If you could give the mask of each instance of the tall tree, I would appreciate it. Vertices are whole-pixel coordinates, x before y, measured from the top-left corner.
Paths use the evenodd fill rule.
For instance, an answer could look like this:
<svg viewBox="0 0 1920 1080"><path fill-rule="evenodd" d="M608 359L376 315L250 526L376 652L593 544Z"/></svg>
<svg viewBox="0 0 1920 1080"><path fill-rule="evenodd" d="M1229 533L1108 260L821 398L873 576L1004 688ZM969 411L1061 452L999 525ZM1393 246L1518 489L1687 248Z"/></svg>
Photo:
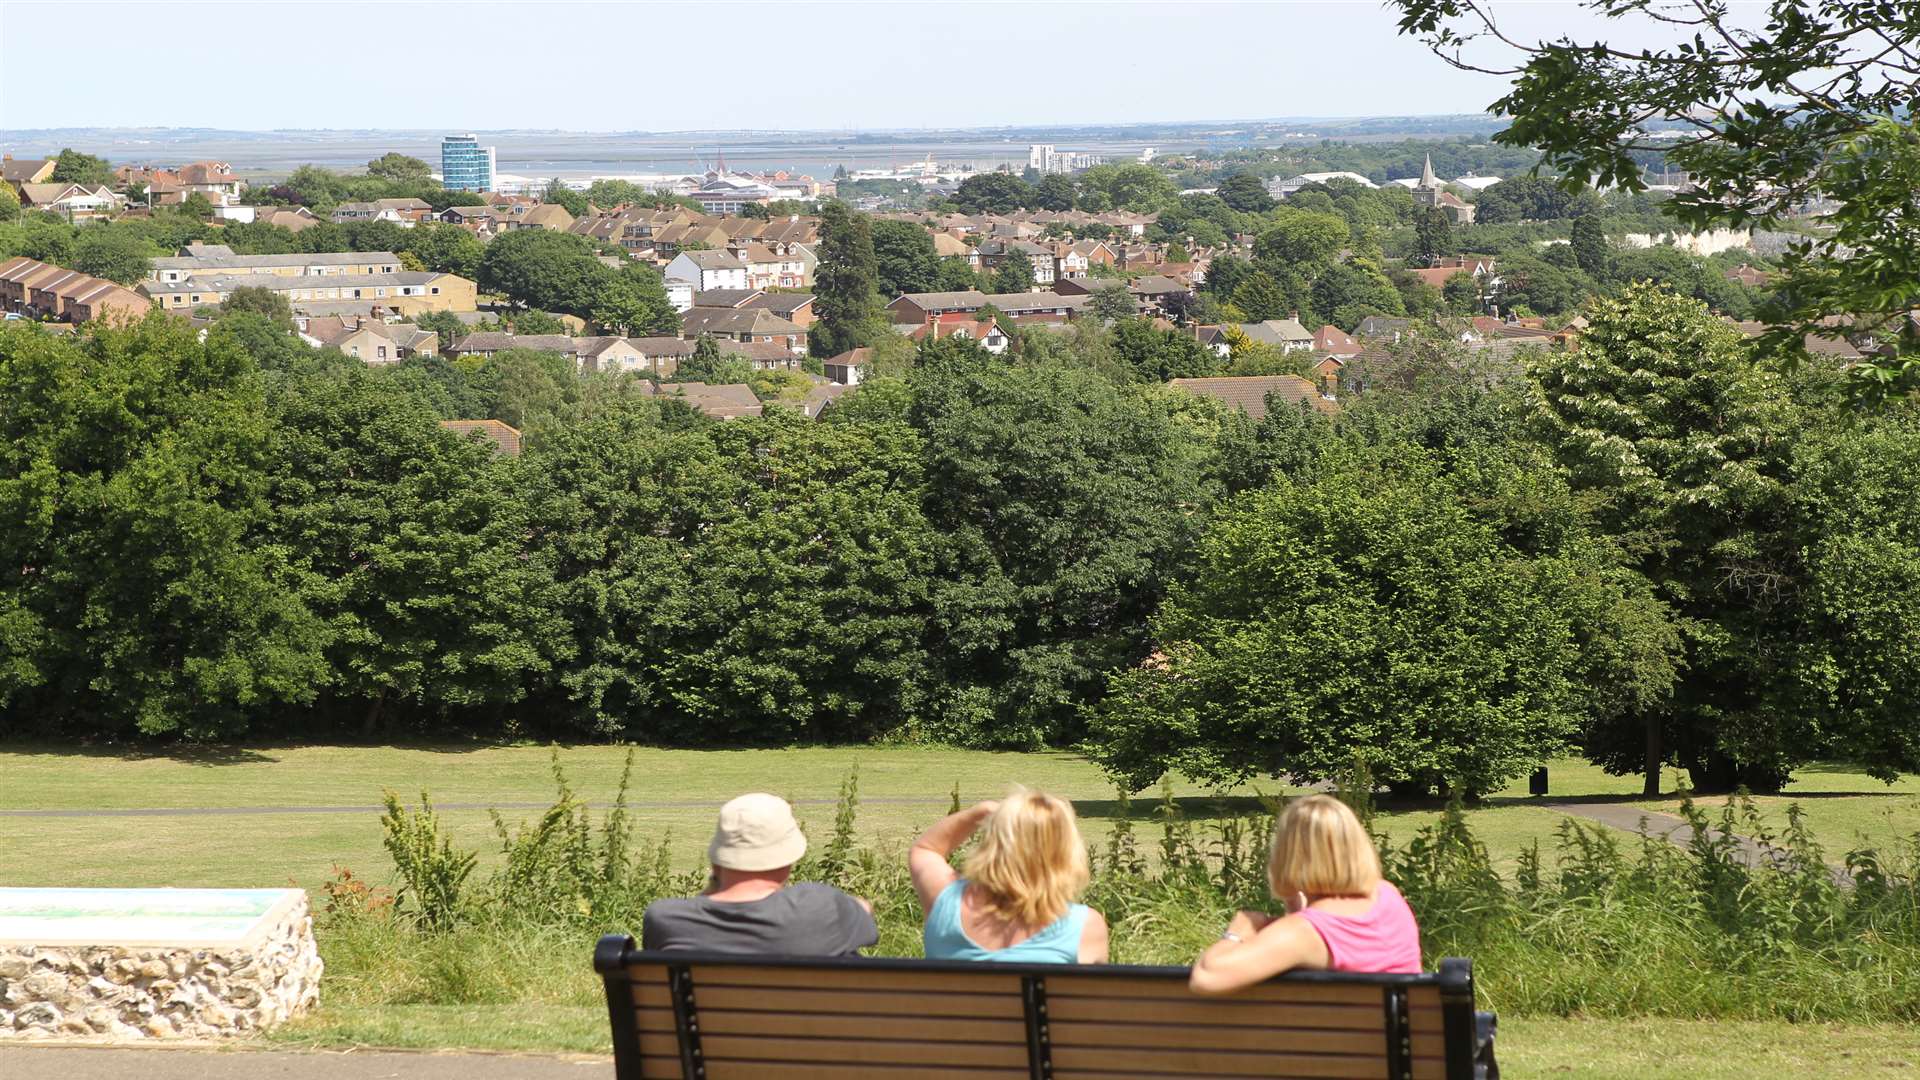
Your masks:
<svg viewBox="0 0 1920 1080"><path fill-rule="evenodd" d="M1491 791L1572 746L1591 703L1610 679L1615 665L1588 652L1616 648L1622 611L1658 607L1611 565L1609 553L1582 534L1575 502L1547 465L1486 454L1451 472L1440 456L1397 445L1369 454L1337 449L1307 477L1251 492L1226 507L1199 543L1199 568L1190 585L1177 586L1154 620L1157 660L1120 674L1095 723L1094 753L1126 786L1138 789L1172 770L1204 783L1229 784L1265 775L1310 782L1334 779L1359 759L1396 792L1416 795L1441 787L1470 795ZM1662 659L1656 636L1643 660L1659 667Z"/></svg>
<svg viewBox="0 0 1920 1080"><path fill-rule="evenodd" d="M1796 559L1781 525L1788 501L1787 458L1794 421L1780 378L1755 365L1737 329L1712 316L1701 304L1640 283L1617 298L1592 301L1578 350L1542 354L1531 369L1540 386L1542 425L1576 491L1592 500L1598 522L1620 541L1662 598L1674 607L1685 637L1685 677L1671 702L1588 734L1588 753L1612 772L1644 774L1648 792L1657 792L1660 766L1673 760L1689 770L1698 791L1726 791L1741 783L1756 791L1778 791L1791 768L1819 750L1813 717L1790 707L1790 671L1781 650L1793 636L1793 605L1800 588Z"/></svg>
<svg viewBox="0 0 1920 1080"><path fill-rule="evenodd" d="M1264 183L1255 175L1245 172L1237 172L1220 182L1218 193L1219 198L1231 209L1246 213L1264 213L1273 209L1276 204L1267 191Z"/></svg>
<svg viewBox="0 0 1920 1080"><path fill-rule="evenodd" d="M939 262L932 238L926 229L910 221L880 220L871 223L872 241L876 259L876 277L878 293L882 299L895 298L903 294L936 291L939 276Z"/></svg>
<svg viewBox="0 0 1920 1080"><path fill-rule="evenodd" d="M82 229L74 246L72 268L125 285L132 285L147 277L152 257L165 254L144 238L127 229L100 225L94 225Z"/></svg>
<svg viewBox="0 0 1920 1080"><path fill-rule="evenodd" d="M1436 267L1443 258L1455 253L1455 242L1452 234L1451 221L1444 211L1437 208L1428 208L1416 212L1415 218L1416 236L1414 259L1421 267Z"/></svg>
<svg viewBox="0 0 1920 1080"><path fill-rule="evenodd" d="M82 342L23 328L0 328L0 508L0 650L0 701L44 729L147 736L232 737L274 704L308 702L325 679L324 628L289 589L288 552L245 542L265 513L262 461L269 436L258 369L233 341L211 333L204 343L186 322L156 315L128 329L96 329Z"/></svg>
<svg viewBox="0 0 1920 1080"><path fill-rule="evenodd" d="M876 334L882 332L880 306L876 293L878 278L877 262L870 224L866 217L855 213L843 203L836 200L827 202L821 210L819 257L814 283L816 323L810 330L810 348L814 356L827 357L870 344Z"/></svg>
<svg viewBox="0 0 1920 1080"><path fill-rule="evenodd" d="M54 169L51 175L52 182L85 184L93 187L113 182L112 172L106 159L65 148L56 156Z"/></svg>
<svg viewBox="0 0 1920 1080"><path fill-rule="evenodd" d="M431 167L423 160L396 152L389 152L367 163L366 167L368 175L392 181L411 183L423 183L431 180Z"/></svg>
<svg viewBox="0 0 1920 1080"><path fill-rule="evenodd" d="M1611 273L1611 249L1597 216L1588 215L1575 219L1571 234L1571 249L1578 267L1597 281L1605 281Z"/></svg>
<svg viewBox="0 0 1920 1080"><path fill-rule="evenodd" d="M1019 252L1014 252L1005 256L994 277L994 292L999 293L1023 293L1032 291L1036 283L1033 267L1027 256Z"/></svg>
<svg viewBox="0 0 1920 1080"><path fill-rule="evenodd" d="M1073 209L1076 189L1073 179L1066 174L1052 173L1044 176L1033 186L1032 208L1059 212Z"/></svg>
<svg viewBox="0 0 1920 1080"><path fill-rule="evenodd" d="M955 203L968 213L1008 213L1032 204L1034 191L1018 176L1010 173L992 171L969 176L962 180L953 198Z"/></svg>

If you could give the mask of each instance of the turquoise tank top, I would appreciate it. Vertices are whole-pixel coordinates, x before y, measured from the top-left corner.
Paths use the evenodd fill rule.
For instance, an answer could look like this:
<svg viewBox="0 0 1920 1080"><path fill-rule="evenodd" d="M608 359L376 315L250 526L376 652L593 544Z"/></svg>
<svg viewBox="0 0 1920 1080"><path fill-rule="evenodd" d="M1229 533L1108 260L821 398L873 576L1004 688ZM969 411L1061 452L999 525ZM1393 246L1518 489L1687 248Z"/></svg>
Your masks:
<svg viewBox="0 0 1920 1080"><path fill-rule="evenodd" d="M1039 963L1077 963L1082 931L1090 910L1083 904L1072 904L1062 916L1029 938L1003 949L992 950L981 947L967 936L961 923L962 895L968 883L963 879L953 882L938 895L924 926L924 953L928 959Z"/></svg>

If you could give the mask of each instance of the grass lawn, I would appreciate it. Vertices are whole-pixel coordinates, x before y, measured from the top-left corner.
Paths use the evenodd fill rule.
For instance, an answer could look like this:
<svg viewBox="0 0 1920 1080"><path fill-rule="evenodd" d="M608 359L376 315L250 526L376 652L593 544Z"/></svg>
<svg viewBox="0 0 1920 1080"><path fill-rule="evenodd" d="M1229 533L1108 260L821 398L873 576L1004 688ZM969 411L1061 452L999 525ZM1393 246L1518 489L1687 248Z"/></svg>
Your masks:
<svg viewBox="0 0 1920 1080"><path fill-rule="evenodd" d="M339 864L379 882L388 872L376 814L325 809L375 806L388 788L411 800L424 788L438 805L466 804L443 814L457 842L490 852L496 842L486 807L499 805L508 822L524 821L553 799L548 747L453 744L411 747L285 746L155 754L11 746L0 749L0 810L61 809L275 808L278 813L0 818L0 883L18 885L317 886ZM1118 811L1111 783L1088 761L1069 753L1002 753L911 747L844 747L732 751L638 750L631 796L643 835L673 834L676 861L687 867L699 862L715 806L742 790L767 789L793 798L816 835L827 827L839 783L857 763L861 772L860 832L872 845L898 849L946 808L955 785L965 801L999 795L1017 781L1072 797L1092 838L1104 835ZM1834 858L1862 837L1881 843L1920 831L1920 779L1908 778L1891 788L1856 772L1818 766L1807 768L1786 797L1759 800L1770 816L1784 824L1785 805L1797 798ZM1547 849L1564 816L1526 795L1523 782L1493 796L1472 812L1473 827L1497 859L1507 864L1535 838ZM1552 765L1552 796L1611 798L1670 812L1678 801L1640 802L1636 777L1609 777L1584 762L1569 760ZM612 798L626 751L619 747L577 746L558 752L575 791L597 803ZM1255 792L1288 790L1270 782L1224 794L1186 783L1174 787L1184 813L1197 821L1259 810ZM1398 842L1438 817L1437 807L1383 811L1379 825ZM1137 796L1132 813L1141 819L1153 812L1157 792Z"/></svg>
<svg viewBox="0 0 1920 1080"><path fill-rule="evenodd" d="M1879 1077L1910 1078L1920 1075L1920 1036L1910 1029L1861 1025L1798 1025L1736 1021L1573 1019L1503 1019L1496 1045L1504 1076L1514 1080L1562 1078L1605 1080L1629 1076L1645 1080L1743 1080L1763 1076L1812 1080L1848 1080ZM465 1048L605 1054L609 1052L606 1012L601 1006L543 1006L533 1009L498 1006L387 1006L374 1009L328 1009L273 1034L273 1041L286 1046L336 1049L346 1046Z"/></svg>

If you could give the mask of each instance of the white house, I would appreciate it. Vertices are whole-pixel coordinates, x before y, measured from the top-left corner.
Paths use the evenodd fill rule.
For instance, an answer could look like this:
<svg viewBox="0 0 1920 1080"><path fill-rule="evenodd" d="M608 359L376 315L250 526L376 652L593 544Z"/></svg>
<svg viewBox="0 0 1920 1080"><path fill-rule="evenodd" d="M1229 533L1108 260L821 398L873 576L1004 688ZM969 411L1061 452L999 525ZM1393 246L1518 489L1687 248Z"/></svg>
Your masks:
<svg viewBox="0 0 1920 1080"><path fill-rule="evenodd" d="M666 293L670 304L676 312L684 313L694 306L694 287L691 282L667 277L664 282Z"/></svg>
<svg viewBox="0 0 1920 1080"><path fill-rule="evenodd" d="M663 276L669 281L687 282L695 292L719 289L735 289L744 290L749 288L747 266L740 258L724 250L681 251L666 267Z"/></svg>

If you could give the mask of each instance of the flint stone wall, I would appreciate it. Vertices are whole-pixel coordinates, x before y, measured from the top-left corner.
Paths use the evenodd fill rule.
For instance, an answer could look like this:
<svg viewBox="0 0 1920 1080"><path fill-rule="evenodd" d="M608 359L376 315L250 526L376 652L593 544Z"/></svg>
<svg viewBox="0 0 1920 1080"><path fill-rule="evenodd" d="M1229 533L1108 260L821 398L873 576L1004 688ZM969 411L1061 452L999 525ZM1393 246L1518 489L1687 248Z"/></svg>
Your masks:
<svg viewBox="0 0 1920 1080"><path fill-rule="evenodd" d="M247 943L208 947L170 947L154 945L47 946L0 944L0 1039L217 1039L259 1032L300 1014L318 1001L322 963L316 951L309 908L303 897Z"/></svg>

